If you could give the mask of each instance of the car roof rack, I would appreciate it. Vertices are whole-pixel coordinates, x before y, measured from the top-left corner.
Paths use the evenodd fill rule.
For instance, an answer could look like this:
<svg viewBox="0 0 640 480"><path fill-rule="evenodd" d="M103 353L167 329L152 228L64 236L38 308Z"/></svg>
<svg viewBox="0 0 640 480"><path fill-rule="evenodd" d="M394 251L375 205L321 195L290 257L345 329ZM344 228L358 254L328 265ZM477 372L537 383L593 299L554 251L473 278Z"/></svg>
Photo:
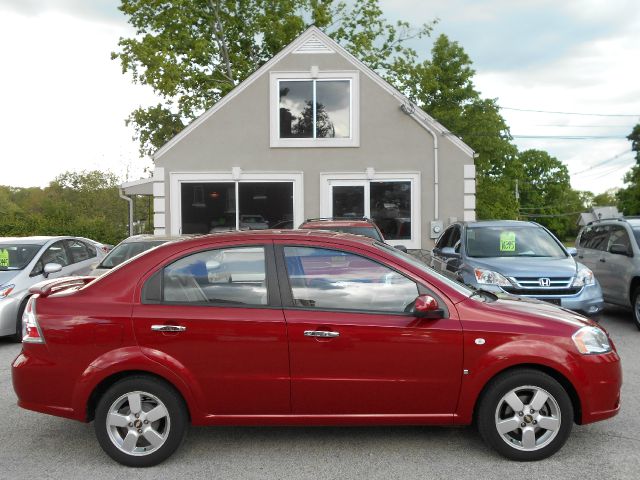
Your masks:
<svg viewBox="0 0 640 480"><path fill-rule="evenodd" d="M316 218L309 218L304 221L308 222L339 221L365 221L374 224L373 220L367 217L320 217Z"/></svg>
<svg viewBox="0 0 640 480"><path fill-rule="evenodd" d="M640 219L640 216L623 216L621 217L617 217L599 218L595 220L590 221L585 225L587 226L598 223L598 222L609 221L618 221L625 222L629 219Z"/></svg>

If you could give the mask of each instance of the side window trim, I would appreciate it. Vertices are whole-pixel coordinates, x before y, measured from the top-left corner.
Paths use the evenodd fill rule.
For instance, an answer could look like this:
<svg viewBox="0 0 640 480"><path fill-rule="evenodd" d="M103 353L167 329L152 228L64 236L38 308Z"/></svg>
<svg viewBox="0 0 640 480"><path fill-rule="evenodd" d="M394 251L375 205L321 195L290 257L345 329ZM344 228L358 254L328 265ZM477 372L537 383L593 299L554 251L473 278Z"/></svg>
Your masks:
<svg viewBox="0 0 640 480"><path fill-rule="evenodd" d="M422 283L408 276L394 267L374 258L368 257L349 250L340 250L339 248L305 244L303 243L277 243L274 245L278 280L282 308L290 310L319 311L353 313L361 313L385 315L406 316L414 316L412 313L372 310L329 308L320 308L299 306L294 304L292 289L289 280L285 259L284 248L289 247L314 248L344 252L361 257L376 263L397 273L407 279L416 284L417 290L419 295L428 295L433 296L444 311L443 319L449 318L449 311L446 303L440 295Z"/></svg>
<svg viewBox="0 0 640 480"><path fill-rule="evenodd" d="M276 273L276 264L273 242L267 243L223 245L191 252L174 259L155 270L144 280L140 292L140 304L173 305L224 308L282 308L282 306ZM267 289L267 305L239 305L203 302L176 302L164 300L164 272L166 267L185 257L199 253L213 250L237 248L249 248L252 247L263 247L265 256L265 277ZM160 277L155 288L159 288L159 292L155 292L159 298L159 300L145 298L147 289L150 283L154 281L156 276Z"/></svg>

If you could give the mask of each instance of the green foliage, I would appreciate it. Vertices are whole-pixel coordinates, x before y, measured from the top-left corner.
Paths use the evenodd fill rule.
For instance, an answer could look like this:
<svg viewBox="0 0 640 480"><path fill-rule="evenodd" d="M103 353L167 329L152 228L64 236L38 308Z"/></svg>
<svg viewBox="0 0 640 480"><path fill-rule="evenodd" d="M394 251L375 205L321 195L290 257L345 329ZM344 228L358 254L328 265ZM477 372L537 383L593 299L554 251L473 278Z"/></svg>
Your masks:
<svg viewBox="0 0 640 480"><path fill-rule="evenodd" d="M632 142L632 149L635 153L636 164L626 173L623 179L624 183L629 186L619 190L616 194L619 209L625 215L640 215L640 123L633 128L631 134L626 138Z"/></svg>
<svg viewBox="0 0 640 480"><path fill-rule="evenodd" d="M254 71L279 52L311 24L320 27L370 66L383 73L390 70L396 58L415 59L416 53L404 45L406 40L430 34L433 23L413 30L407 22L389 23L384 17L377 0L333 1L307 0L179 0L168 2L161 0L122 0L120 8L136 31L133 37L120 39L118 52L112 52L112 58L120 61L123 73L130 72L135 82L151 86L162 102L154 106L137 108L127 119L140 143L140 155L150 155L204 111L212 106Z"/></svg>
<svg viewBox="0 0 640 480"><path fill-rule="evenodd" d="M0 236L61 235L83 236L107 243L115 244L127 236L127 205L118 195L118 179L114 174L97 171L85 171L83 172L67 172L57 177L45 188L20 188L0 186Z"/></svg>

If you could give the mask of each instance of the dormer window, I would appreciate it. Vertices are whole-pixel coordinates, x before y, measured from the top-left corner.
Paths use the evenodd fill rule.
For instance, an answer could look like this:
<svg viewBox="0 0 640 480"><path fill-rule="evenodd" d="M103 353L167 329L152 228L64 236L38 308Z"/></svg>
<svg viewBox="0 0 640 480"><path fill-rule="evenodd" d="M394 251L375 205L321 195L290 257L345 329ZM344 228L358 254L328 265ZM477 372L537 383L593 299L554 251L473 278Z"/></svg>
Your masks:
<svg viewBox="0 0 640 480"><path fill-rule="evenodd" d="M290 73L271 73L271 147L353 147L359 145L357 107L358 85L358 77L356 72L334 72Z"/></svg>

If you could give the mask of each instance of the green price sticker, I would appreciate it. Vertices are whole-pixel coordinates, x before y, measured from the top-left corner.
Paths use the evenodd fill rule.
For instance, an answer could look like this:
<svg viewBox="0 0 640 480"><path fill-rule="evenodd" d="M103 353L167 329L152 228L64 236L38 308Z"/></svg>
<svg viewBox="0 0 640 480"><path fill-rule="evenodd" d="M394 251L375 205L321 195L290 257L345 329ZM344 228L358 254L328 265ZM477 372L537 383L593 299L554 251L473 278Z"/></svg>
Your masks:
<svg viewBox="0 0 640 480"><path fill-rule="evenodd" d="M500 252L515 252L516 248L516 238L514 232L501 232L500 237Z"/></svg>
<svg viewBox="0 0 640 480"><path fill-rule="evenodd" d="M9 254L8 250L4 249L0 249L0 267L9 267Z"/></svg>

